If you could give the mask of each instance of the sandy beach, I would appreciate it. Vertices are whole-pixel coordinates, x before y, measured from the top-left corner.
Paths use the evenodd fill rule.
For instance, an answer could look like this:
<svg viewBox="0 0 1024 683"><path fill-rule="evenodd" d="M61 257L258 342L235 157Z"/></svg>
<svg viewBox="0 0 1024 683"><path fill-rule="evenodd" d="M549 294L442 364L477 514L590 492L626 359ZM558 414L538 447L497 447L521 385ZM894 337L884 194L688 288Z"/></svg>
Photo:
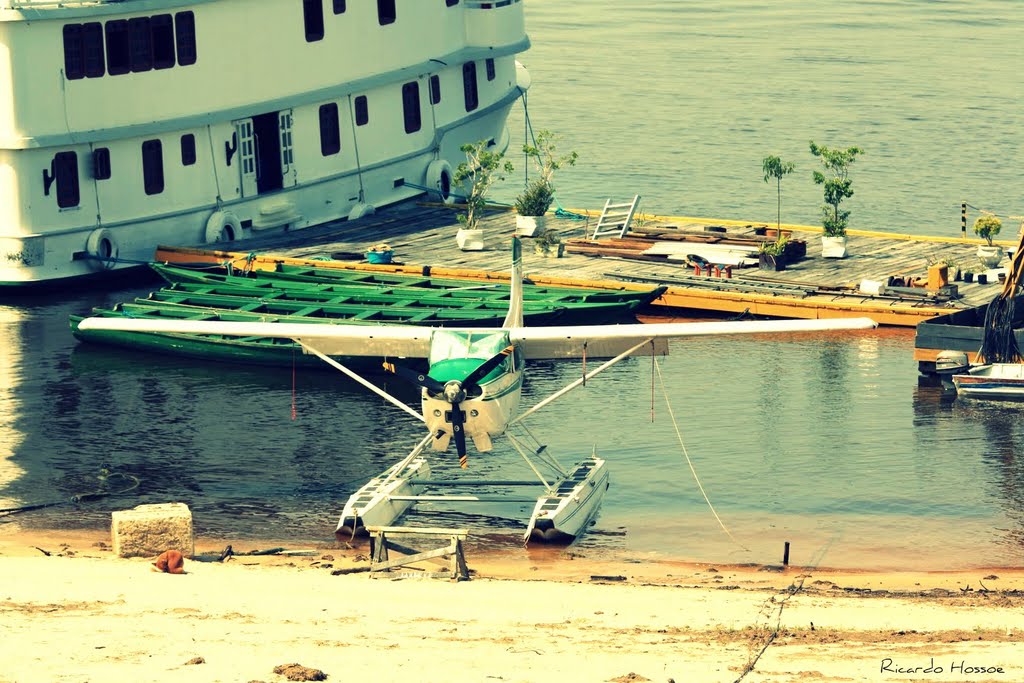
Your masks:
<svg viewBox="0 0 1024 683"><path fill-rule="evenodd" d="M223 541L197 541L197 555L212 561L187 561L183 576L155 572L148 558L121 559L113 556L106 533L66 535L4 531L0 535L0 663L0 681L285 681L288 663L306 667L296 680L315 680L316 671L335 681L752 681L1024 681L1024 571L998 569L951 573L847 572L776 567L700 565L665 562L610 562L563 550L534 561L466 553L472 577L468 582L410 577L408 571L386 579L334 571L368 565L366 546L303 548L301 554L265 556L239 555L215 562ZM236 553L246 552L247 544L233 544Z"/></svg>

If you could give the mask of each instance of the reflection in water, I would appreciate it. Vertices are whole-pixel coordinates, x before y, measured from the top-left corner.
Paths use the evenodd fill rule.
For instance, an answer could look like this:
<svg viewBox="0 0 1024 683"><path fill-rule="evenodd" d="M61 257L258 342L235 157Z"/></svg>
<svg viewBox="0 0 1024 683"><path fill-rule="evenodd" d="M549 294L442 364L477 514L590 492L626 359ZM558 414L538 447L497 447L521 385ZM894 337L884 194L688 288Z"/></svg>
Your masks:
<svg viewBox="0 0 1024 683"><path fill-rule="evenodd" d="M14 461L14 455L23 441L24 435L15 425L16 419L21 410L21 402L18 395L23 368L22 349L22 337L19 327L25 315L15 307L0 305L0 348L3 352L0 362L0 508L12 508L20 503L16 500L5 496L3 492L25 472Z"/></svg>
<svg viewBox="0 0 1024 683"><path fill-rule="evenodd" d="M686 339L672 343L672 355L658 362L686 450L714 506L745 551L723 534L694 483L648 357L626 360L527 419L529 428L564 462L587 456L593 447L610 462L612 484L594 530L580 544L586 551L713 561L777 562L784 541L792 541L794 562L840 565L935 566L1015 563L1024 521L1021 472L1014 455L1020 446L1019 413L975 407L916 386L916 368L911 359L912 331L879 330L860 333ZM313 371L218 365L75 344L65 318L98 303L104 296L84 293L79 300L42 302L6 315L4 347L22 355L6 365L4 444L9 450L1 495L20 504L64 500L99 488L101 467L140 478L140 487L127 497L51 508L11 518L34 528L106 529L111 511L145 503L183 501L192 508L197 532L204 537L311 542L330 540L344 499L361 483L397 460L420 438L421 425L333 370ZM470 527L477 543L514 552L532 505L505 503L477 507L425 506L409 518L410 523ZM531 406L583 373L581 362L534 363L525 384L523 406ZM519 479L527 474L520 458L501 444L492 455L470 454L472 477ZM456 457L437 454L431 464L438 476L460 476ZM403 383L386 385L406 402L416 404L417 392Z"/></svg>

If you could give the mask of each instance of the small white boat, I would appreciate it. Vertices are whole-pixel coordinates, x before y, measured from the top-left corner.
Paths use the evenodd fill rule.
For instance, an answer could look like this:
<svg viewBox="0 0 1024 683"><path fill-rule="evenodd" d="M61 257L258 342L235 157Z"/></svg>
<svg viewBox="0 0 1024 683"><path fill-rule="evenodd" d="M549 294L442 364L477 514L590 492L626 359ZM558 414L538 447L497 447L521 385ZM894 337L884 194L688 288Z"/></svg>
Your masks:
<svg viewBox="0 0 1024 683"><path fill-rule="evenodd" d="M570 540L582 534L597 512L610 483L608 470L603 459L594 456L579 463L554 485L551 493L538 498L525 535L526 541L531 539L546 541Z"/></svg>
<svg viewBox="0 0 1024 683"><path fill-rule="evenodd" d="M959 396L970 398L1005 399L1015 399L1024 400L1024 363L991 363L970 368L966 374L953 374L952 379Z"/></svg>
<svg viewBox="0 0 1024 683"><path fill-rule="evenodd" d="M344 507L335 532L336 537L340 540L347 540L357 535L365 534L365 527L390 526L408 510L415 502L414 497L423 492L424 486L419 482L430 477L430 466L423 457L416 457L407 465L403 462L398 463L365 484L349 498Z"/></svg>

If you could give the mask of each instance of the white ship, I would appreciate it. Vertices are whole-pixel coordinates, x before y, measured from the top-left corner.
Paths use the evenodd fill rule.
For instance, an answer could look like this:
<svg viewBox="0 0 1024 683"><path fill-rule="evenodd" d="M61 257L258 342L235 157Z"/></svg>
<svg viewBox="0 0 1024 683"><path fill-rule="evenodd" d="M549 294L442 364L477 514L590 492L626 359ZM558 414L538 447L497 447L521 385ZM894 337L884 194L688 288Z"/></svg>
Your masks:
<svg viewBox="0 0 1024 683"><path fill-rule="evenodd" d="M87 1L0 0L0 286L28 285L99 274L150 260L157 243L196 244L238 239L271 230L297 230L340 218L357 219L378 207L415 196L429 187L450 200L452 168L465 158L459 146L487 139L500 150L508 147L507 114L529 81L515 56L529 47L522 0L93 0Z"/></svg>

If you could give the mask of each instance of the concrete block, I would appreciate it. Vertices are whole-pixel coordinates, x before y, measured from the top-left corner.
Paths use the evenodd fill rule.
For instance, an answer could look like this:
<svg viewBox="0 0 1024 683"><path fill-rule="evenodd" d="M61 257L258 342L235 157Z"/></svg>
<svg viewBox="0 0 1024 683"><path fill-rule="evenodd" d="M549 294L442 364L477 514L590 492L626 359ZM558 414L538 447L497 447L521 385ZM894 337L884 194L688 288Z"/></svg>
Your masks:
<svg viewBox="0 0 1024 683"><path fill-rule="evenodd" d="M171 549L180 551L184 556L190 558L194 556L194 539L192 525L192 513L185 503L165 503L138 506L130 510L112 512L112 539L114 553L120 557L154 556Z"/></svg>

